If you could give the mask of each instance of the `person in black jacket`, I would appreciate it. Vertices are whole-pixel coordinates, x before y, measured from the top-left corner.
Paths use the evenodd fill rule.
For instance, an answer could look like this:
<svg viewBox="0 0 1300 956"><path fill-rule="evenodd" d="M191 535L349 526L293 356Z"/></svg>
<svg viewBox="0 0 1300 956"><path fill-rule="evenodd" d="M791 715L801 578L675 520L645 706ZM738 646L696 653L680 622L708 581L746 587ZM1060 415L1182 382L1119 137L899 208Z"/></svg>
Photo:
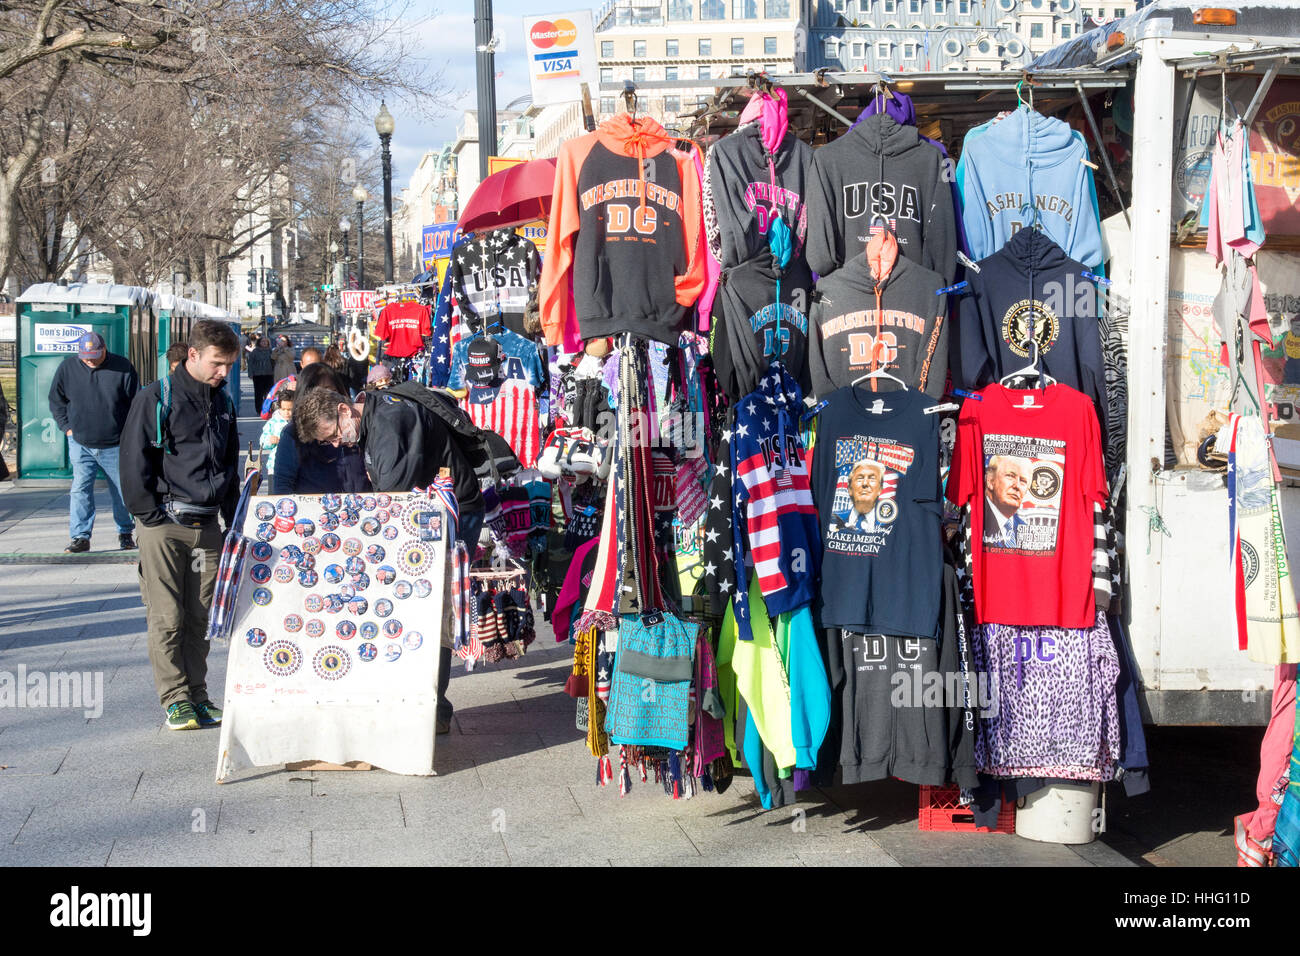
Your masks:
<svg viewBox="0 0 1300 956"><path fill-rule="evenodd" d="M65 551L69 553L89 552L95 515L94 486L98 471L106 476L120 550L134 549L134 521L124 502L119 472L119 443L130 405L139 388L137 371L127 358L108 352L103 338L96 332L85 332L78 341L78 355L65 358L56 371L49 392L49 404L55 423L66 436L73 477L70 495L70 542Z"/></svg>
<svg viewBox="0 0 1300 956"><path fill-rule="evenodd" d="M265 399L269 393L274 381L274 360L269 340L263 336L258 339L255 347L248 351L246 365L254 386L255 410L259 415Z"/></svg>
<svg viewBox="0 0 1300 956"><path fill-rule="evenodd" d="M166 711L168 729L183 730L220 724L222 713L209 699L206 683L208 643L206 639L208 613L213 598L223 539L218 515L229 529L237 506L239 441L237 415L222 383L239 359L240 347L235 333L223 323L202 319L190 332L188 358L168 377L169 395L163 400L162 379L141 390L133 401L122 432L123 494L130 512L140 519L140 587L147 613L149 654L159 699Z"/></svg>
<svg viewBox="0 0 1300 956"><path fill-rule="evenodd" d="M288 494L363 493L372 490L359 446L346 444L334 445L318 441L305 441L300 438L295 423L291 422L282 432L275 450L271 494ZM323 363L317 362L304 367L295 382L295 399L313 389L322 387L345 393L348 386L338 373Z"/></svg>

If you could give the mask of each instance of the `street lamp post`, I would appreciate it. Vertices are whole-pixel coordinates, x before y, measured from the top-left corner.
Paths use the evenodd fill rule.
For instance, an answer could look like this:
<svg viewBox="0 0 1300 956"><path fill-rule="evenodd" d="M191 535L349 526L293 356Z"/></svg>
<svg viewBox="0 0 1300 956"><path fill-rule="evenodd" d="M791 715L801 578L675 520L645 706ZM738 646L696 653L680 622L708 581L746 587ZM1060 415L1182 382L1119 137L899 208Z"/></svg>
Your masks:
<svg viewBox="0 0 1300 956"><path fill-rule="evenodd" d="M261 319L262 335L266 335L267 330L265 302L266 282L265 255L260 255L260 282L259 286L261 303Z"/></svg>
<svg viewBox="0 0 1300 956"><path fill-rule="evenodd" d="M383 180L384 224L384 256L385 282L392 285L394 278L392 221L391 158L390 144L395 127L394 118L387 110L385 105L381 100L381 108L375 119L375 127L381 141Z"/></svg>
<svg viewBox="0 0 1300 956"><path fill-rule="evenodd" d="M368 191L359 183L352 191L352 196L356 202L357 212L358 246L358 288L362 290L366 288L364 281L364 239L363 204L369 197Z"/></svg>
<svg viewBox="0 0 1300 956"><path fill-rule="evenodd" d="M338 224L343 236L343 254L344 276L342 285L347 286L348 284L349 261L348 240L351 224L348 219L342 218Z"/></svg>

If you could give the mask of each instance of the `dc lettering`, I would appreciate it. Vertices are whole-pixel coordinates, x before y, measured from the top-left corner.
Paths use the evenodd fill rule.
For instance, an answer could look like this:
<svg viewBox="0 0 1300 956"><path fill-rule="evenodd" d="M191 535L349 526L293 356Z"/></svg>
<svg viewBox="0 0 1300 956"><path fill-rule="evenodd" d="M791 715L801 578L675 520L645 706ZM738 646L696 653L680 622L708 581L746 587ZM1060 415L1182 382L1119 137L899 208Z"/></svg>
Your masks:
<svg viewBox="0 0 1300 956"><path fill-rule="evenodd" d="M784 355L788 352L790 344L790 331L786 328L780 329L779 336L780 350L776 350L774 341L776 330L770 328L764 330L764 356Z"/></svg>

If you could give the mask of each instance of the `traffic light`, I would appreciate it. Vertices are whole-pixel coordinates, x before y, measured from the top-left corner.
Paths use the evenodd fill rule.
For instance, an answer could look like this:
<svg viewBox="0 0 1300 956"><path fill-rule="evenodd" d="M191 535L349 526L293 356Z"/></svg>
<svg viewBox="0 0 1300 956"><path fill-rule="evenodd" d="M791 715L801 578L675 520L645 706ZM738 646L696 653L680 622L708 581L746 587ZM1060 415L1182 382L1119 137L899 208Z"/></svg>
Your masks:
<svg viewBox="0 0 1300 956"><path fill-rule="evenodd" d="M320 300L320 296L319 292L313 291L311 298L312 305L318 305Z"/></svg>
<svg viewBox="0 0 1300 956"><path fill-rule="evenodd" d="M257 293L257 278L256 273L250 271L248 274L248 293Z"/></svg>
<svg viewBox="0 0 1300 956"><path fill-rule="evenodd" d="M274 269L268 269L266 275L266 288L268 293L277 293L281 290L279 270Z"/></svg>

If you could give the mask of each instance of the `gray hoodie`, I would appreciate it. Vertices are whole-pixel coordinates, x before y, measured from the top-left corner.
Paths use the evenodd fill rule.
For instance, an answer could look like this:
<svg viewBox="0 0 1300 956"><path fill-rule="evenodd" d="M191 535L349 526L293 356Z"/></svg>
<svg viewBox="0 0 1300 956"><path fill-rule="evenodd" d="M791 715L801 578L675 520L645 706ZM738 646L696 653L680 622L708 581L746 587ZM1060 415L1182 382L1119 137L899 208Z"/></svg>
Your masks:
<svg viewBox="0 0 1300 956"><path fill-rule="evenodd" d="M950 183L944 179L944 158L910 126L901 126L887 114L876 114L861 121L841 137L815 151L808 201L808 234L805 254L811 270L822 276L828 275L862 252L869 237L871 221L877 213L885 218L896 236L904 256L943 277L942 286L950 285L956 270L956 228Z"/></svg>
<svg viewBox="0 0 1300 956"><path fill-rule="evenodd" d="M810 378L814 394L821 399L871 371L873 353L878 366L903 380L909 388L920 388L933 398L943 394L948 365L947 296L935 294L945 283L941 276L897 254L897 245L886 239L876 262L870 263L867 252L858 254L841 269L818 280L811 309L808 349ZM879 383L883 390L898 388L896 384L885 379Z"/></svg>

